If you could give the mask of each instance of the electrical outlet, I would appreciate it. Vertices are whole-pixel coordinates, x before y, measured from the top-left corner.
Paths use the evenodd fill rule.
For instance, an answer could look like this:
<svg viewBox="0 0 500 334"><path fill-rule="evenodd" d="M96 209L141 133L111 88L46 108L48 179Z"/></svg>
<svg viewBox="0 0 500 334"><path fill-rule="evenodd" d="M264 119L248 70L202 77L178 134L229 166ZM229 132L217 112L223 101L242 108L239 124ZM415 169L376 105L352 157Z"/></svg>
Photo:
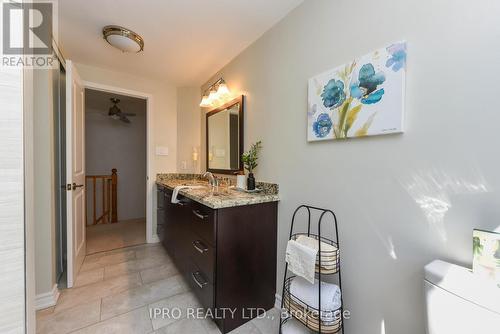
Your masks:
<svg viewBox="0 0 500 334"><path fill-rule="evenodd" d="M181 164L181 168L182 170L186 170L187 168L187 161L182 161Z"/></svg>

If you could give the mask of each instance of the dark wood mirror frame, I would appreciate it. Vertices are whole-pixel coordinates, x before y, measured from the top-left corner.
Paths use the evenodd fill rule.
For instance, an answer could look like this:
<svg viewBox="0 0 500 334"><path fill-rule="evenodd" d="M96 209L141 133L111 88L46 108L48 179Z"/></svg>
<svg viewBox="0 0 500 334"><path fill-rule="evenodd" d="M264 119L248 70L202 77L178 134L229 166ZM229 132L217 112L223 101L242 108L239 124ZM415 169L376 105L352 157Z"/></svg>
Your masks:
<svg viewBox="0 0 500 334"><path fill-rule="evenodd" d="M206 117L206 170L213 173L224 174L236 174L241 171L243 171L243 163L241 159L241 156L243 152L244 142L243 144L244 132L244 127L243 114L245 101L245 97L246 96L242 95L234 99L217 108L207 112ZM239 103L239 149L239 169L213 169L209 168L209 117L212 115L230 108L234 105Z"/></svg>

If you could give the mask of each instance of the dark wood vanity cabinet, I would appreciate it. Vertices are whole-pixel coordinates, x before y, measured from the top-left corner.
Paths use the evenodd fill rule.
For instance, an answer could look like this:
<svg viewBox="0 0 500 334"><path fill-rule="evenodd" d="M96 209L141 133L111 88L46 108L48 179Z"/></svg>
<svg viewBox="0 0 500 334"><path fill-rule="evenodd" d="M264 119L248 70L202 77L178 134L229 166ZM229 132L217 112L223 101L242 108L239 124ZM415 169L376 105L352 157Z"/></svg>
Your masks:
<svg viewBox="0 0 500 334"><path fill-rule="evenodd" d="M181 203L171 204L171 190L158 185L158 200L163 199L163 203L157 206L163 208L164 216L161 239L164 246L204 307L212 310L213 314L222 315L222 310L236 310L233 317L226 311L226 317L214 319L223 334L238 327L257 315L256 309L270 310L275 304L276 287L277 202L272 202L217 209L213 209L184 197L179 196Z"/></svg>

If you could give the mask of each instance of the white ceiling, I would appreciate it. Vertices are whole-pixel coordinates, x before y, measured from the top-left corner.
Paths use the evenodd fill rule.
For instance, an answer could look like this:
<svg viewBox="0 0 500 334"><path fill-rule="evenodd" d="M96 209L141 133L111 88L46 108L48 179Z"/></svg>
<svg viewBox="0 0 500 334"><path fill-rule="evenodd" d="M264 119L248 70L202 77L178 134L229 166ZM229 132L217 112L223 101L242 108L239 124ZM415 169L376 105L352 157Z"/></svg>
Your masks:
<svg viewBox="0 0 500 334"><path fill-rule="evenodd" d="M66 58L81 63L142 76L166 80L178 86L200 85L304 0L142 0L102 0L96 1L74 0L59 1L59 35L61 48ZM145 51L140 54L124 54L110 46L103 40L101 29L108 24L122 25L141 35L145 41Z"/></svg>

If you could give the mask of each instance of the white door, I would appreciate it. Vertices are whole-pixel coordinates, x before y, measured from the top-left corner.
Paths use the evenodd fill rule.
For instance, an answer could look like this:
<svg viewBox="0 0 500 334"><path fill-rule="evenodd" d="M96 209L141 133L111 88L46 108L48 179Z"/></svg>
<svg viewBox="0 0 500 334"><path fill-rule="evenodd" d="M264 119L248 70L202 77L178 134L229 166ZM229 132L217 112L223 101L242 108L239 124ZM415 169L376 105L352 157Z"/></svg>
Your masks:
<svg viewBox="0 0 500 334"><path fill-rule="evenodd" d="M66 148L68 188L67 195L67 284L68 288L72 287L83 261L86 252L85 217L85 139L84 88L81 80L72 62L68 60L66 64Z"/></svg>

